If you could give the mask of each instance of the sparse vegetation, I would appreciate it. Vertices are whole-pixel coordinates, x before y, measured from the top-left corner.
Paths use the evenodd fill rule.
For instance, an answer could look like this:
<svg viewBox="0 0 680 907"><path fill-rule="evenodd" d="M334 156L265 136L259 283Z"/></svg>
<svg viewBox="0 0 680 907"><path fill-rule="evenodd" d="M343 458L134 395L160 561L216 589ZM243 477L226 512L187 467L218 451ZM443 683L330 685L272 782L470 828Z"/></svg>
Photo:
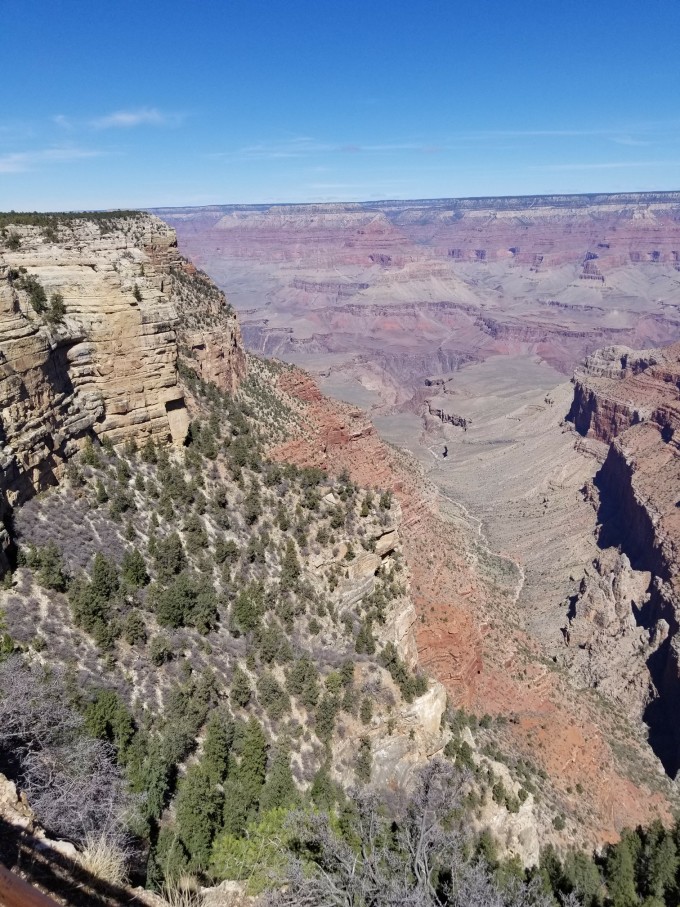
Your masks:
<svg viewBox="0 0 680 907"><path fill-rule="evenodd" d="M64 484L16 508L15 523L18 552L16 570L3 589L0 628L0 762L25 791L45 828L79 844L84 868L117 885L123 881L130 852L137 874L146 866L146 883L174 900L194 902L198 885L230 878L244 881L249 895L269 891L267 904L437 905L600 906L676 904L678 897L677 829L638 829L594 859L582 853L544 851L540 866L531 871L498 857L498 844L490 834L470 835L465 811L490 805L514 814L538 791L537 771L516 758L499 778L498 719L449 710L442 725L444 753L416 776L410 796L396 783L379 795L385 776L384 744L405 756L394 777L422 754L415 701L429 690L427 678L411 669L393 640L395 611L404 599L408 578L397 551L371 559L397 510L390 490L359 488L346 470L336 475L269 460L268 450L301 429L296 406L270 379L286 366L252 360L251 372L236 395L229 395L198 377L190 350L182 350L180 373L190 393L192 419L183 448L169 448L157 435L115 446L102 422L68 465ZM227 306L223 296L207 279L173 267L181 317L195 330L207 325L209 310ZM67 309L60 293L47 294L36 277L17 271L9 279L37 314L54 327L63 322ZM68 230L71 216L0 215L0 223L40 227L44 241L55 242ZM558 802L551 800L542 806L556 839L571 827ZM141 302L145 271L136 261L127 289ZM102 231L132 211L91 217ZM191 309L198 282L207 305Z"/></svg>
<svg viewBox="0 0 680 907"><path fill-rule="evenodd" d="M56 292L50 296L50 304L45 317L48 322L54 325L63 323L66 311L63 294Z"/></svg>
<svg viewBox="0 0 680 907"><path fill-rule="evenodd" d="M74 222L81 221L90 222L97 225L102 233L110 232L121 220L137 219L143 216L143 212L134 210L113 210L106 211L63 212L55 213L23 212L0 212L0 230L5 231L9 228L26 226L42 228L43 232L48 240L54 242L58 237L58 226L70 227ZM8 236L18 236L15 232Z"/></svg>
<svg viewBox="0 0 680 907"><path fill-rule="evenodd" d="M365 539L385 532L375 507L362 507L368 497L345 475L335 478L319 470L269 462L265 452L270 437L281 437L272 414L276 399L260 376L238 398L226 396L188 370L183 373L200 403L182 452L169 449L149 436L139 447L87 437L78 458L77 480L24 506L17 516L21 563L28 582L57 596L50 606L62 624L39 624L51 657L66 667L76 644L79 680L69 698L83 719L84 732L109 748L133 795L143 798L134 833L150 851L149 882L158 887L187 872L207 877L215 838L223 833L223 853L241 853L251 832L300 804L316 777L315 797L335 803L339 792L320 770L332 770L335 738L349 726L368 733L374 719L403 698L400 684L376 661L381 645L372 624L384 621L402 593L389 564L351 611L338 609L343 554L338 556L338 570L319 574L309 566L324 537L325 558L333 561L334 532L351 542L360 526ZM371 777L371 740L363 735L357 758L343 768L365 784ZM364 643L355 655L357 632ZM411 696L406 669L405 697ZM287 417L282 403L277 418Z"/></svg>

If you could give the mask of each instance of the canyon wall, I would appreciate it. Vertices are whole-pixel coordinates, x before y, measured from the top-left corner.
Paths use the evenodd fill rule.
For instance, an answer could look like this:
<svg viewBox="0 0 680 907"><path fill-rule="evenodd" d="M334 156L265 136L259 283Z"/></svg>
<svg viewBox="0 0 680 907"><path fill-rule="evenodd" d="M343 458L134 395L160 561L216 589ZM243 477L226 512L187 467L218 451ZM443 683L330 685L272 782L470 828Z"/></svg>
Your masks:
<svg viewBox="0 0 680 907"><path fill-rule="evenodd" d="M322 390L371 412L385 437L416 451L433 484L485 523L480 529L523 568L519 603L503 601L496 616L472 576L469 596L448 597L442 577L467 590L467 566L450 553L457 573L435 555L442 533L415 507L411 570L420 577L421 662L446 684L454 699L478 711L498 712L548 686L543 667L523 667L532 683L514 676L521 644L492 637L491 623L507 628L510 612L552 664L567 667L571 692L555 692L550 675L552 717L537 729L532 710L520 708L512 733L540 736L550 777L577 771L558 720L565 697L599 689L643 738L642 713L656 730L668 723L653 717L677 673L669 554L660 539L677 512L674 500L659 516L651 506L643 472L622 436L663 450L673 446L673 381L654 371L658 345L680 340L680 193L627 194L374 202L353 204L228 206L163 210L161 215L176 227L182 250L227 290L241 317L247 347L299 365L317 376ZM382 449L364 433L358 415L348 415L343 426L330 422L322 428L321 457L373 447L370 469L382 473ZM572 432L562 425L570 387L553 392L585 357L590 357L582 380L577 376L570 419L584 436L574 452ZM649 382L650 376L667 390L661 404L654 396L605 393L604 384L627 386L630 377ZM628 528L620 558L606 541L618 520L605 511L613 500ZM601 509L600 558L590 497ZM605 786L581 776L577 782L600 798ZM604 742L590 765L612 759ZM606 740L619 731L592 718ZM417 538L426 522L431 533L420 553ZM491 532L488 523L505 521L503 531ZM597 488L591 484L604 450ZM507 560L497 572L514 576ZM659 765L650 757L651 775Z"/></svg>
<svg viewBox="0 0 680 907"><path fill-rule="evenodd" d="M420 665L445 686L452 704L479 715L499 716L504 752L532 762L545 772L547 805L538 811L542 842L553 840L552 809L569 814L568 839L595 845L614 839L623 827L666 813L668 785L642 734L622 730L617 709L605 708L580 684L578 693L542 645L525 630L521 607L517 605L518 576L509 560L479 550L480 541L460 517L459 509L437 491L407 454L384 442L360 409L326 399L309 376L294 369L281 371L278 384L288 396L298 400L302 432L273 451L275 458L334 471L346 468L360 485L391 488L403 514L401 537L417 619L414 626ZM474 433L478 425L476 420L467 433ZM574 442L564 431L565 444ZM632 582L637 591L637 575Z"/></svg>
<svg viewBox="0 0 680 907"><path fill-rule="evenodd" d="M3 513L57 480L64 461L92 433L115 442L150 435L182 442L188 427L188 417L178 373L178 356L208 380L216 381L223 389L234 390L246 368L237 319L221 292L178 253L175 232L155 216L139 215L104 220L86 217L50 218L48 224L7 223L0 241L0 486Z"/></svg>
<svg viewBox="0 0 680 907"><path fill-rule="evenodd" d="M680 193L660 193L427 200L301 205L214 206L205 208L157 209L177 230L181 249L216 280L239 311L247 348L298 364L320 377L322 389L332 393L342 381L346 399L378 408L408 402L425 377L444 373L500 355L538 357L568 377L578 362L597 349L614 343L640 348L680 339L680 315L677 302L680 283Z"/></svg>
<svg viewBox="0 0 680 907"><path fill-rule="evenodd" d="M3 513L59 478L64 462L91 432L115 442L146 435L183 440L188 421L185 393L178 375L178 359L203 377L233 392L247 367L235 316L213 284L178 254L174 232L155 217L141 215L102 223L86 218L58 222L53 236L40 226L10 226L0 246L0 372ZM479 715L493 715L511 753L537 763L550 778L552 791L542 821L549 834L554 814L571 814L569 834L595 843L614 837L621 827L667 813L664 790L636 778L612 749L604 717L585 700L575 700L561 675L547 667L544 650L523 630L515 601L518 576L508 558L495 559L450 518L443 500L406 457L382 442L363 411L326 400L308 376L294 369L279 369L279 388L299 417L300 431L274 453L280 458L332 470L347 467L360 485L392 489L404 515L400 530L415 608L403 608L390 634L410 664L416 660L445 686L452 702ZM477 354L468 343L473 334L511 350L513 343L540 345L551 332L534 326L514 338L471 301L383 301L372 309L355 301L365 280L351 283L352 303L338 287L300 277L295 293L333 292L340 302L332 317L334 335L356 356L353 333L359 323L383 359L415 380L421 372L442 397L456 389L437 381ZM479 424L445 402L432 417L461 429ZM297 339L326 360L324 331L316 332L310 312L306 337ZM385 224L362 214L353 221L360 237L378 236ZM371 266L401 268L404 257L382 251ZM375 554L358 560L349 573L366 570L369 582L377 563ZM36 311L32 302L36 282L44 291L43 311ZM403 346L404 326L422 345L417 348ZM54 294L62 296L64 313L54 315ZM436 339L445 324L449 346ZM586 792L582 802L572 796L578 785ZM672 684L672 660L663 663ZM438 687L435 717L444 697ZM550 305L545 310L559 314L566 310ZM291 212L293 234L299 213Z"/></svg>
<svg viewBox="0 0 680 907"><path fill-rule="evenodd" d="M650 738L668 771L674 776L680 766L680 664L677 633L680 622L680 343L660 349L635 352L622 348L608 348L589 358L574 377L574 400L568 417L580 433L609 444L604 462L595 480L599 495L600 544L603 548L620 547L635 570L649 574L643 596L628 596L637 625L645 630L646 662L653 688L647 699L645 716L650 728Z"/></svg>

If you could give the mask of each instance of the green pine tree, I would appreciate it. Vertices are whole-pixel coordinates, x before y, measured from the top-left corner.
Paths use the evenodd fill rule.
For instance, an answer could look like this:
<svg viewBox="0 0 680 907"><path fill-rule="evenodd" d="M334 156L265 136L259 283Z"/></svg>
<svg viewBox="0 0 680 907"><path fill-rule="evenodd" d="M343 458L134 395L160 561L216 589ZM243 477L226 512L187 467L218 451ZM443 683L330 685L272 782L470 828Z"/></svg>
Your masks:
<svg viewBox="0 0 680 907"><path fill-rule="evenodd" d="M280 807L292 807L297 799L297 790L295 786L290 766L290 755L287 749L279 748L276 752L271 764L260 798L260 812L264 813Z"/></svg>
<svg viewBox="0 0 680 907"><path fill-rule="evenodd" d="M324 763L316 773L310 790L310 794L312 801L318 808L330 811L333 807L338 799L338 786L332 780L328 770L328 766Z"/></svg>
<svg viewBox="0 0 680 907"><path fill-rule="evenodd" d="M149 580L149 576L146 568L146 564L143 555L136 549L132 549L124 554L121 564L122 577L128 585L134 588L144 586Z"/></svg>
<svg viewBox="0 0 680 907"><path fill-rule="evenodd" d="M50 541L45 547L40 550L38 557L39 570L38 571L38 580L45 588L61 592L65 591L67 587L67 579L62 562L61 553L59 549L54 541Z"/></svg>
<svg viewBox="0 0 680 907"><path fill-rule="evenodd" d="M203 747L203 758L202 763L206 772L215 783L221 783L226 778L229 764L229 756L234 739L235 728L233 720L227 715L218 710L212 713L207 726L205 741Z"/></svg>
<svg viewBox="0 0 680 907"><path fill-rule="evenodd" d="M210 858L212 841L219 826L222 808L222 796L211 777L202 764L190 766L185 777L180 783L176 803L176 814L178 834L189 856L191 868L199 869L207 866Z"/></svg>
<svg viewBox="0 0 680 907"><path fill-rule="evenodd" d="M233 834L242 834L247 823L256 817L263 786L265 781L267 757L267 741L261 726L255 718L250 718L245 727L240 747L240 761L230 772L225 786L224 825L225 830Z"/></svg>
<svg viewBox="0 0 680 907"><path fill-rule="evenodd" d="M102 601L108 602L113 598L119 586L118 571L115 563L107 559L101 552L97 552L94 559L91 584L91 590L92 594Z"/></svg>
<svg viewBox="0 0 680 907"><path fill-rule="evenodd" d="M371 777L372 759L371 743L370 739L366 737L362 737L359 741L359 745L357 757L355 765L355 773L357 780L361 783L368 783Z"/></svg>
<svg viewBox="0 0 680 907"><path fill-rule="evenodd" d="M103 504L109 501L109 495L105 486L101 479L97 479L95 487L96 493L96 500L98 504Z"/></svg>
<svg viewBox="0 0 680 907"><path fill-rule="evenodd" d="M671 835L664 830L661 824L654 823L648 831L648 837L652 837L650 833L656 832L648 845L645 862L645 886L649 895L659 899L663 902L667 893L673 889L678 868L678 858L676 845Z"/></svg>
<svg viewBox="0 0 680 907"><path fill-rule="evenodd" d="M234 671L232 679L230 694L233 703L237 706L243 708L248 705L252 694L252 688L247 674L237 666Z"/></svg>
<svg viewBox="0 0 680 907"><path fill-rule="evenodd" d="M631 841L631 833L624 833L620 841L609 849L605 865L605 874L609 897L612 907L637 907L639 901L636 888L635 861L634 848Z"/></svg>
<svg viewBox="0 0 680 907"><path fill-rule="evenodd" d="M111 690L103 690L97 696L87 707L85 711L85 724L88 731L92 736L108 740L113 743L118 752L119 761L125 762L127 751L134 733L134 727L132 718L126 706L115 692Z"/></svg>

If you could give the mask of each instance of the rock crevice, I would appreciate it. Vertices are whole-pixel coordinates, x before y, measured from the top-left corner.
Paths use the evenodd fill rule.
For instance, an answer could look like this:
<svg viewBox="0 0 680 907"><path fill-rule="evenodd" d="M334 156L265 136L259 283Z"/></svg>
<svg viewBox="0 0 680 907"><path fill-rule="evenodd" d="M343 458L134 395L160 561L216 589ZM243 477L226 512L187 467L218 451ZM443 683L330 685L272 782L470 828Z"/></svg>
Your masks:
<svg viewBox="0 0 680 907"><path fill-rule="evenodd" d="M650 731L650 741L671 776L680 768L680 654L677 633L680 623L680 449L677 442L680 425L680 343L662 349L637 352L614 346L592 355L575 375L574 399L568 418L582 435L608 443L608 451L595 481L599 494L600 545L607 550L617 546L630 559L629 568L647 573L652 580L644 597L634 596L628 604L635 609L647 634L638 652L647 666L652 686L644 712Z"/></svg>

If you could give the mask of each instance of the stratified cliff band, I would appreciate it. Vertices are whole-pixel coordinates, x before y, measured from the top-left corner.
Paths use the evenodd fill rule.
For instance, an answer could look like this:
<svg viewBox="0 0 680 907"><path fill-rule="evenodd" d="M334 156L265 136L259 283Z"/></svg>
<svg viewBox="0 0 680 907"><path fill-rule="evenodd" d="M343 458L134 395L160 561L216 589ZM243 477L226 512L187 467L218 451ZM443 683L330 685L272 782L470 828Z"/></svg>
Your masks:
<svg viewBox="0 0 680 907"><path fill-rule="evenodd" d="M189 424L184 399L178 380L178 358L181 354L201 376L225 390L234 390L247 369L236 318L222 293L178 254L175 232L157 218L146 214L121 218L67 217L48 227L24 223L5 225L0 250L0 502L0 516L41 488L55 484L65 459L75 451L89 431L117 442L141 433L182 442Z"/></svg>

